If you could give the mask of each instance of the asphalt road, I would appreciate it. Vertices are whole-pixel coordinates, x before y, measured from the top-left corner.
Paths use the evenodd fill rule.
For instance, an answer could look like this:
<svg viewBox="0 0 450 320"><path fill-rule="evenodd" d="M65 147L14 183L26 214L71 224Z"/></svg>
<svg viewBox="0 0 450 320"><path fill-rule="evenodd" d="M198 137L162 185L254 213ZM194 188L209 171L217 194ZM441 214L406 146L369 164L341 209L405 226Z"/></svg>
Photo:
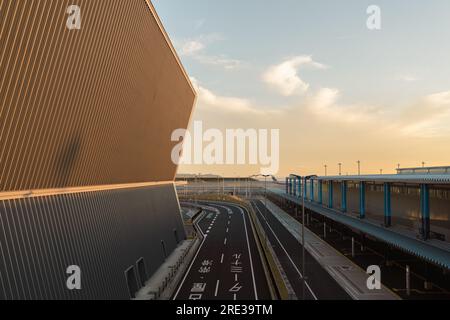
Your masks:
<svg viewBox="0 0 450 320"><path fill-rule="evenodd" d="M251 201L256 207L256 214L261 224L264 228L270 242L299 300L303 298L302 250L302 248L298 241L292 235L264 205L261 201ZM351 298L345 291L313 257L306 251L306 273L307 273L305 290L305 300L347 300Z"/></svg>
<svg viewBox="0 0 450 320"><path fill-rule="evenodd" d="M174 300L270 300L270 294L248 214L245 210L240 207L230 204L220 204L204 203L208 207L206 216L198 223L198 227L205 236L196 255L191 263L174 296Z"/></svg>

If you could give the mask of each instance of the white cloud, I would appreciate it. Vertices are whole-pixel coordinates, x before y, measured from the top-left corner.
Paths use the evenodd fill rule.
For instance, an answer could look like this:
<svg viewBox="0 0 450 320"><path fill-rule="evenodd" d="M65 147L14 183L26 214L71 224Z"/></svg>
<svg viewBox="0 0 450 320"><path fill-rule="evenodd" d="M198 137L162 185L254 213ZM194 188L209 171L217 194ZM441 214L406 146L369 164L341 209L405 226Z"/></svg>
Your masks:
<svg viewBox="0 0 450 320"><path fill-rule="evenodd" d="M191 77L191 81L198 94L198 100L197 104L199 108L203 109L207 109L215 111L220 111L228 113L234 113L256 115L262 115L273 114L278 113L278 111L265 108L259 107L253 103L249 99L237 97L223 96L219 95L208 89L204 87L199 83L197 79Z"/></svg>
<svg viewBox="0 0 450 320"><path fill-rule="evenodd" d="M401 124L401 131L406 135L410 135L420 137L437 137L446 135L450 133L450 128L447 123L450 123L450 91L446 91L428 95L415 104L407 108L402 115Z"/></svg>
<svg viewBox="0 0 450 320"><path fill-rule="evenodd" d="M325 69L326 66L313 60L311 56L301 55L290 59L279 64L271 67L263 74L263 81L275 89L284 96L291 96L305 93L309 88L309 84L299 77L299 69L306 67L311 67L317 69Z"/></svg>
<svg viewBox="0 0 450 320"><path fill-rule="evenodd" d="M197 30L202 28L205 23L205 19L199 19L195 21L194 24L194 29Z"/></svg>
<svg viewBox="0 0 450 320"><path fill-rule="evenodd" d="M216 34L212 34L208 35L202 35L195 39L186 40L179 45L179 49L180 55L189 57L197 61L202 64L214 66L221 67L227 70L231 70L239 68L243 63L239 60L230 58L223 54L219 55L211 55L206 52L207 46L212 43L219 41L223 39L220 35Z"/></svg>
<svg viewBox="0 0 450 320"><path fill-rule="evenodd" d="M204 64L223 67L224 69L231 70L235 69L240 67L242 63L240 60L232 59L228 58L224 55L216 56L202 55L198 55L196 58L198 61Z"/></svg>
<svg viewBox="0 0 450 320"><path fill-rule="evenodd" d="M450 91L445 91L447 92L443 92L432 94L426 97L426 100L430 103L435 107L442 108L446 111L448 112L450 108Z"/></svg>
<svg viewBox="0 0 450 320"><path fill-rule="evenodd" d="M402 75L397 78L399 81L408 82L415 82L419 80L417 77L410 75Z"/></svg>
<svg viewBox="0 0 450 320"><path fill-rule="evenodd" d="M450 130L450 91L441 92L428 95L417 100L417 102L405 106L401 112L390 110L392 109L397 110L398 108L360 104L346 104L340 102L340 94L339 90L330 88L322 88L306 98L306 107L309 112L326 121L332 121L338 123L351 123L352 125L359 124L364 126L365 130L396 130L397 134L410 137L425 138L433 138L449 136Z"/></svg>
<svg viewBox="0 0 450 320"><path fill-rule="evenodd" d="M183 55L188 56L192 56L201 51L205 48L205 44L202 43L202 42L195 40L188 40L190 41L186 41L182 46L180 50L180 54Z"/></svg>
<svg viewBox="0 0 450 320"><path fill-rule="evenodd" d="M357 122L361 123L373 120L381 116L382 112L379 107L356 104L343 104L339 103L340 93L338 89L332 88L322 88L307 98L307 109L314 114L324 119L341 122Z"/></svg>

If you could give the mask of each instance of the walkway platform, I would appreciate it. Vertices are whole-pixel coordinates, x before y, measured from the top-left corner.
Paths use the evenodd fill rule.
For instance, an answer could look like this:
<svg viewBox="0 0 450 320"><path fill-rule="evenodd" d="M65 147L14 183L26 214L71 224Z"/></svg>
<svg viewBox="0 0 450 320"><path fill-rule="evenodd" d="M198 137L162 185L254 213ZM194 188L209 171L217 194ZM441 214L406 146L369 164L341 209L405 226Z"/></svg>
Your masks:
<svg viewBox="0 0 450 320"><path fill-rule="evenodd" d="M328 208L316 203L309 201L305 201L305 207L330 219L374 237L393 246L440 266L445 268L450 269L450 252L445 245L436 245L434 241L425 241L416 238L403 232L396 232L395 229L389 229L352 216L333 209ZM268 191L294 203L301 205L301 198L286 194L283 190L273 188Z"/></svg>
<svg viewBox="0 0 450 320"><path fill-rule="evenodd" d="M306 249L318 262L338 283L354 300L400 300L398 296L386 287L382 286L381 290L368 290L367 283L368 276L366 272L305 227L305 235ZM267 200L267 207L286 229L298 240L300 245L302 242L301 223L296 220L273 203Z"/></svg>

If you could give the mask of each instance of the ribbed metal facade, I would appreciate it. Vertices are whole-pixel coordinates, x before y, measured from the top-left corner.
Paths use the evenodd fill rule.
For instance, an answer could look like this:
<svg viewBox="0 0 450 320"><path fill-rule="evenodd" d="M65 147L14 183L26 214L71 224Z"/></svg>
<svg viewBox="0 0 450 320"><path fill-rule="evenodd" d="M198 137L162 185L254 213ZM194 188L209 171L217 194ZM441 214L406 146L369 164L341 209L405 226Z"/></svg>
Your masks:
<svg viewBox="0 0 450 320"><path fill-rule="evenodd" d="M22 199L0 202L0 299L130 299L124 272L129 267L135 265L137 260L143 256L147 269L147 274L151 275L165 260L162 241L168 254L175 248L178 241L184 240L184 231L178 214L179 210L173 185L164 187L154 187L51 196L29 199ZM81 269L82 290L67 290L66 281L69 276L66 272L67 266L78 265Z"/></svg>
<svg viewBox="0 0 450 320"><path fill-rule="evenodd" d="M111 1L97 0L0 0L0 191L21 190L173 180L177 166L171 162L171 151L174 143L170 141L172 131L176 128L186 128L190 117L195 94L155 17L148 2L144 0ZM81 8L81 30L69 30L65 24L70 15L66 13L68 6L76 4Z"/></svg>
<svg viewBox="0 0 450 320"><path fill-rule="evenodd" d="M187 128L195 98L195 93L170 43L150 2L143 0L0 0L0 299L129 299L130 295L124 271L144 257L148 276L152 274L185 236L173 182L177 166L171 162L171 151L174 145L170 140L173 129ZM77 264L82 270L82 290L69 290L66 286L66 267ZM69 30L65 24L70 15L67 10L72 4L81 8L81 29ZM80 187L90 187L89 191L74 191ZM138 183L145 183L149 186L132 187ZM108 185L124 187L107 189Z"/></svg>

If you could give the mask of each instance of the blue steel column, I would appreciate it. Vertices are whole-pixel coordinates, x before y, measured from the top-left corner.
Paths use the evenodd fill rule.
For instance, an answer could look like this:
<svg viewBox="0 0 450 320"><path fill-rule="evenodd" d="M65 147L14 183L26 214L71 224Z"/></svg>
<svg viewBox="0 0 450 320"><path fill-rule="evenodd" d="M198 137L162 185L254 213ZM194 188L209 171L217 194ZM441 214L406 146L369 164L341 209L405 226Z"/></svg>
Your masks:
<svg viewBox="0 0 450 320"><path fill-rule="evenodd" d="M426 184L422 184L420 190L421 207L422 227L422 234L423 240L428 240L430 237L430 216L429 195L429 186Z"/></svg>
<svg viewBox="0 0 450 320"><path fill-rule="evenodd" d="M329 181L328 184L329 182L329 188L328 192L329 196L328 202L329 202L328 204L329 208L333 208L333 181Z"/></svg>
<svg viewBox="0 0 450 320"><path fill-rule="evenodd" d="M310 180L310 199L313 203L314 201L314 180Z"/></svg>
<svg viewBox="0 0 450 320"><path fill-rule="evenodd" d="M298 194L298 198L301 198L302 193L301 192L301 178L297 178L296 182L297 181Z"/></svg>
<svg viewBox="0 0 450 320"><path fill-rule="evenodd" d="M303 180L303 196L306 201L307 198L307 181L305 177Z"/></svg>
<svg viewBox="0 0 450 320"><path fill-rule="evenodd" d="M323 202L323 190L322 181L320 180L318 180L318 194L319 200L318 198L319 204L321 204L322 206Z"/></svg>
<svg viewBox="0 0 450 320"><path fill-rule="evenodd" d="M341 186L341 208L343 213L347 212L347 181L342 181Z"/></svg>
<svg viewBox="0 0 450 320"><path fill-rule="evenodd" d="M362 181L360 183L360 218L363 219L365 218L366 211L365 196L365 183L366 182Z"/></svg>
<svg viewBox="0 0 450 320"><path fill-rule="evenodd" d="M385 226L389 228L392 224L392 220L391 197L391 184L389 183L385 183L384 186L384 208Z"/></svg>

